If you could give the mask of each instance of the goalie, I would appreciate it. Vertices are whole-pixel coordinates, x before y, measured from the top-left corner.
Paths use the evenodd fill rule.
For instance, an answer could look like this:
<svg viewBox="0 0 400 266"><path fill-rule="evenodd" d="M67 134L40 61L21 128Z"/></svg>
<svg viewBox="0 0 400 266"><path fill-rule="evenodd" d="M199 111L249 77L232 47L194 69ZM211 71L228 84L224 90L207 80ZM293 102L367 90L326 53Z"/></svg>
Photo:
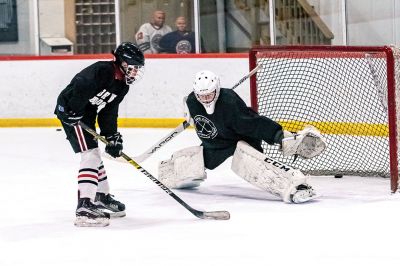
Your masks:
<svg viewBox="0 0 400 266"><path fill-rule="evenodd" d="M238 175L250 183L281 198L285 202L299 203L308 201L316 197L316 193L307 182L307 178L300 171L293 168L263 154L261 145L262 139L271 145L278 144L284 156L297 155L303 158L311 158L321 153L326 147L326 142L317 129L309 125L300 132L292 133L283 130L281 125L270 119L259 115L246 105L244 101L231 89L220 88L219 77L209 71L201 71L196 74L193 86L193 91L184 99L185 117L195 128L196 132L202 143L201 146L191 147L175 152L169 160L161 161L159 165L159 180L170 188L193 188L199 186L206 178L205 169L214 169L222 163L229 157L233 155L232 164L232 170Z"/></svg>

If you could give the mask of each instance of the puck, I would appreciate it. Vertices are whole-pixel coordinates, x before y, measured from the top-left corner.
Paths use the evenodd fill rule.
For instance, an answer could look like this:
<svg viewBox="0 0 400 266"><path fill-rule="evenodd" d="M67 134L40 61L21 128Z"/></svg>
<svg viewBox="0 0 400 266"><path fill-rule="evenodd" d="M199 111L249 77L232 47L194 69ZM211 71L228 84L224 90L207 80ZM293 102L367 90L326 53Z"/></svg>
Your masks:
<svg viewBox="0 0 400 266"><path fill-rule="evenodd" d="M62 131L61 128L57 128L56 131Z"/></svg>
<svg viewBox="0 0 400 266"><path fill-rule="evenodd" d="M337 178L341 178L344 176L341 174L335 174L334 177Z"/></svg>

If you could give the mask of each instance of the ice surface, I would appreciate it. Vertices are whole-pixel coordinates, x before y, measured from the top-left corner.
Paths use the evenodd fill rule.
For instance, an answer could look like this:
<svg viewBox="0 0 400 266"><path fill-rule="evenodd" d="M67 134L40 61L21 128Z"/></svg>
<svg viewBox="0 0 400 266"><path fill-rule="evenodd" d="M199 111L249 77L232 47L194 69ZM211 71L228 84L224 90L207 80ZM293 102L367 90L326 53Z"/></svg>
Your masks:
<svg viewBox="0 0 400 266"><path fill-rule="evenodd" d="M248 184L230 170L230 159L213 171L208 171L208 178L198 190L189 191L173 190L176 194L194 208L208 211L227 210L231 213L231 219L227 221L199 220L131 165L108 160L104 161L113 194L127 206L127 217L112 220L110 226L105 228L78 228L73 225L76 202L76 175L79 165L79 156L74 154L63 134L54 128L2 128L0 141L1 171L0 266L30 265L74 266L173 265L220 265L292 265L400 265L400 255L398 241L400 236L399 221L400 194L390 195L389 180L381 178L344 177L340 179L329 177L313 177L312 183L322 197L313 202L299 205L285 204L278 199ZM171 130L169 129L122 129L125 152L131 156L139 155ZM188 129L140 165L157 177L157 164L159 160L168 158L173 151L199 143L194 131Z"/></svg>

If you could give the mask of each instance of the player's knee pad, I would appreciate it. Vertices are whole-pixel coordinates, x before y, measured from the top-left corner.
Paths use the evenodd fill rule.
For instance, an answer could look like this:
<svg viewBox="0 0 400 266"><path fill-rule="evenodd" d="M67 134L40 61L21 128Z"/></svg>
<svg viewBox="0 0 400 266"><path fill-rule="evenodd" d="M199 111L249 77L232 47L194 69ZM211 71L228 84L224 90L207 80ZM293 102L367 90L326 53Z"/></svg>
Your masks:
<svg viewBox="0 0 400 266"><path fill-rule="evenodd" d="M238 175L253 185L269 192L283 199L284 202L295 202L292 197L297 193L299 185L303 185L307 186L307 178L300 171L278 161L269 157L255 149L245 142L243 141L239 141L232 160L232 170Z"/></svg>
<svg viewBox="0 0 400 266"><path fill-rule="evenodd" d="M325 138L321 134L315 127L308 125L302 130L296 133L292 133L284 130L284 137L282 141L282 152L284 156L288 156L296 154L303 158L308 159L316 156L323 152L326 148L327 144Z"/></svg>
<svg viewBox="0 0 400 266"><path fill-rule="evenodd" d="M100 165L102 161L99 148L95 148L79 153L81 154L81 158L80 169L88 168L89 169L95 169L97 170Z"/></svg>
<svg viewBox="0 0 400 266"><path fill-rule="evenodd" d="M178 151L172 154L171 159L160 161L158 170L159 176L159 180L165 185L170 188L193 188L198 186L206 179L206 175L205 171L203 153L203 146L197 146L193 147L189 147Z"/></svg>

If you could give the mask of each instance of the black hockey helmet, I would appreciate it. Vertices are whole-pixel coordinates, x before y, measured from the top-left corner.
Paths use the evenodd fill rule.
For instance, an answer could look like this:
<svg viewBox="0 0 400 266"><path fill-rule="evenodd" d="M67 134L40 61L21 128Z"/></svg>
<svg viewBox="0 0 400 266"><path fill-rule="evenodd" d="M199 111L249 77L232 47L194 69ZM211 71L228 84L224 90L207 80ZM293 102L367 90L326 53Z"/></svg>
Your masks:
<svg viewBox="0 0 400 266"><path fill-rule="evenodd" d="M112 53L115 57L115 62L125 74L125 78L126 84L130 85L138 81L143 77L144 73L144 67L145 61L144 56L141 50L137 46L132 43L128 42L124 42L119 45L115 51L112 51Z"/></svg>
<svg viewBox="0 0 400 266"><path fill-rule="evenodd" d="M115 56L117 64L121 65L122 61L126 62L129 65L135 65L144 66L145 62L144 56L141 50L134 44L130 42L123 42L117 47L115 51L112 51L112 54Z"/></svg>

